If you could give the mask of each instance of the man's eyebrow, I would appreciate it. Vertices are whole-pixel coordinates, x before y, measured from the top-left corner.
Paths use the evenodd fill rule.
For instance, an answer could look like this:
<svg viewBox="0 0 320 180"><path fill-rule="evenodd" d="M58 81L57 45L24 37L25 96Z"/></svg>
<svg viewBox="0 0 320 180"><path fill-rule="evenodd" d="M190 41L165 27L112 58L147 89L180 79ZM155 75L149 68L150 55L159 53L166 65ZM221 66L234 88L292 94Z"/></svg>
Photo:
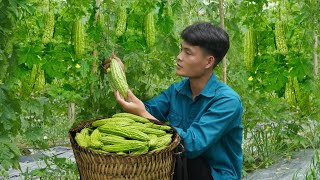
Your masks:
<svg viewBox="0 0 320 180"><path fill-rule="evenodd" d="M189 47L183 47L181 43L180 44L181 49L184 49L192 51Z"/></svg>

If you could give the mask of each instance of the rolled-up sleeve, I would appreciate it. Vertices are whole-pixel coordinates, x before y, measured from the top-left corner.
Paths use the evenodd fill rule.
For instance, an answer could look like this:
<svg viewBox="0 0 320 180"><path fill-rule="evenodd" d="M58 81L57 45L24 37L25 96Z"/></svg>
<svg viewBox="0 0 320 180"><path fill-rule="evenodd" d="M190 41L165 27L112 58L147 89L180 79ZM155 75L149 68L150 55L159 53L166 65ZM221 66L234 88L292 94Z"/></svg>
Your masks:
<svg viewBox="0 0 320 180"><path fill-rule="evenodd" d="M214 102L210 108L202 116L199 121L192 123L190 127L187 131L183 131L183 129L175 127L178 133L183 139L186 147L186 156L189 158L194 158L200 155L207 150L207 149L220 140L223 135L229 131L232 127L237 125L237 122L242 115L242 105L240 99L232 96L233 97L223 97ZM233 122L232 126L229 124Z"/></svg>

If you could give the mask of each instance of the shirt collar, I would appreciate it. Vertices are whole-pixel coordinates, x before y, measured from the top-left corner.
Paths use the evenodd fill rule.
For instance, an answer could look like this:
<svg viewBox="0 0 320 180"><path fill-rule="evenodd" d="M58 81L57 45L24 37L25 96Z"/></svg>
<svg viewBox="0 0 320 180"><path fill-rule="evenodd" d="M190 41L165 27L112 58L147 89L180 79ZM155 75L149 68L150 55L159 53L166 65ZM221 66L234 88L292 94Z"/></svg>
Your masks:
<svg viewBox="0 0 320 180"><path fill-rule="evenodd" d="M208 81L204 88L199 95L201 94L202 95L206 97L213 97L215 94L215 90L217 86L218 82L218 80L214 72ZM177 91L191 98L192 97L191 94L190 83L189 78L185 78L175 87Z"/></svg>

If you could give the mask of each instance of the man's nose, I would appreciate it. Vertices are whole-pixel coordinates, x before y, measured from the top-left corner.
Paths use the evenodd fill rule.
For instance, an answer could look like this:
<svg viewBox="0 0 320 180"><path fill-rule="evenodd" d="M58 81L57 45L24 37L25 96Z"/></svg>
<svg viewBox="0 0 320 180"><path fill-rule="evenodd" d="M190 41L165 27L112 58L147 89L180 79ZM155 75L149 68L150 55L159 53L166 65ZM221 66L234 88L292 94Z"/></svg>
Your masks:
<svg viewBox="0 0 320 180"><path fill-rule="evenodd" d="M180 61L182 60L182 52L180 52L177 57L177 60Z"/></svg>

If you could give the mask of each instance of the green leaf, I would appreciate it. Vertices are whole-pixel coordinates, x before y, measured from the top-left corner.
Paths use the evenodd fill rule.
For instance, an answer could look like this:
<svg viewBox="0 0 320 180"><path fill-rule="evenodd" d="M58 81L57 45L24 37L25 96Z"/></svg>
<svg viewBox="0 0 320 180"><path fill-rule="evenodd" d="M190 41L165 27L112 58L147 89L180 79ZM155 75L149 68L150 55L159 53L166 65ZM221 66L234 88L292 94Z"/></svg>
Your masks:
<svg viewBox="0 0 320 180"><path fill-rule="evenodd" d="M42 66L42 67L47 75L51 78L61 78L65 77L65 73L66 73L68 69L67 68L67 64L65 62L58 59L55 60L53 59L51 60Z"/></svg>
<svg viewBox="0 0 320 180"><path fill-rule="evenodd" d="M169 16L165 16L161 18L160 17L156 27L158 27L157 31L161 32L162 33L167 34L172 33L172 31L174 26L174 22Z"/></svg>
<svg viewBox="0 0 320 180"><path fill-rule="evenodd" d="M89 65L88 61L84 60L79 61L81 62L80 66L81 66L79 70L80 72L80 74L83 78L88 76L89 74L90 69L90 65Z"/></svg>
<svg viewBox="0 0 320 180"><path fill-rule="evenodd" d="M1 136L0 134L0 147L1 151L0 156L0 163L3 168L7 170L11 167L18 169L20 168L18 160L19 156L20 158L20 153L18 148L17 148L15 144L13 144L11 139L7 136Z"/></svg>
<svg viewBox="0 0 320 180"><path fill-rule="evenodd" d="M39 168L41 169L36 169L32 170L31 174L32 172L32 176L33 175L37 177L43 177L48 173L46 169L47 168Z"/></svg>
<svg viewBox="0 0 320 180"><path fill-rule="evenodd" d="M20 56L18 60L18 65L24 64L30 69L32 68L33 64L40 64L41 62L40 56L42 47L40 46L41 44L40 39L36 44L21 48L19 52Z"/></svg>

